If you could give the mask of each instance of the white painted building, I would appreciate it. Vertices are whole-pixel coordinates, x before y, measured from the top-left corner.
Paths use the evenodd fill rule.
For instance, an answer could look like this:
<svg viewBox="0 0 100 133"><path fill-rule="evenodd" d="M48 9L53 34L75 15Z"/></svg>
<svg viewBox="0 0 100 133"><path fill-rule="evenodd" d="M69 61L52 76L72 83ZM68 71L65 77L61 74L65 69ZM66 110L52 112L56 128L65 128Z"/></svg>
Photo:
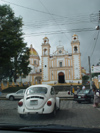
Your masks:
<svg viewBox="0 0 100 133"><path fill-rule="evenodd" d="M71 83L75 84L82 83L81 70L81 58L80 47L80 43L76 34L75 33L72 37L71 45L72 47L72 52L70 55L64 48L64 46L59 45L56 50L51 56L50 51L50 49L51 47L49 43L49 39L47 37L43 38L42 48L41 65L40 67L39 61L40 63L40 58L36 50L31 45L30 50L30 65L29 65L32 69L28 76L26 78L22 78L22 83L23 82L31 82L31 84L41 83L44 84L67 83L67 84ZM16 80L18 81L18 80L20 81L21 79Z"/></svg>
<svg viewBox="0 0 100 133"><path fill-rule="evenodd" d="M72 37L71 45L72 47L72 52L70 55L65 49L64 51L64 47L60 45L61 46L58 46L56 51L55 51L53 55L50 55L50 47L49 40L46 36L43 40L42 47L42 57L41 55L42 62L41 67L42 65L42 83L45 84L63 83L72 83L76 84L80 83L80 84L82 83L81 70L81 60L80 55L81 57L80 50L80 43L76 34L75 33Z"/></svg>

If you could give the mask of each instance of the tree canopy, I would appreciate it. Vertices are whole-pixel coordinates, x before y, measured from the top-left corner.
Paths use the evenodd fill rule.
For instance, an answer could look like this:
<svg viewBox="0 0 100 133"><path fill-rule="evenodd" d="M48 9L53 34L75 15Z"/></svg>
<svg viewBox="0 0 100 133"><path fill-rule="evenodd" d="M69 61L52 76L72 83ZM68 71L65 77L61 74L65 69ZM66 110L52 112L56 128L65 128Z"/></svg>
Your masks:
<svg viewBox="0 0 100 133"><path fill-rule="evenodd" d="M88 75L84 75L83 77L82 75L82 79L83 83L85 83L89 80L89 76Z"/></svg>
<svg viewBox="0 0 100 133"><path fill-rule="evenodd" d="M29 48L25 47L28 45L24 42L23 36L22 27L23 26L22 19L21 17L15 17L14 11L13 11L9 5L0 5L0 79L6 78L7 77L11 77L13 76L16 82L16 75L22 73L26 75L28 74L31 69L28 67L29 61Z"/></svg>

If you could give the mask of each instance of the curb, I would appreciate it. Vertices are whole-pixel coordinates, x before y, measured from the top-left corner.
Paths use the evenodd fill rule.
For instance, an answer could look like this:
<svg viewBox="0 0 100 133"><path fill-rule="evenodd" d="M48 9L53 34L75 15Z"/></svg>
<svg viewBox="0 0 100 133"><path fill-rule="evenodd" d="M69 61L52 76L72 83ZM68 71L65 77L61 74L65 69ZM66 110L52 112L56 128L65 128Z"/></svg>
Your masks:
<svg viewBox="0 0 100 133"><path fill-rule="evenodd" d="M60 100L74 100L74 98L60 98Z"/></svg>
<svg viewBox="0 0 100 133"><path fill-rule="evenodd" d="M61 101L62 100L73 100L74 98L61 97L59 97ZM4 97L0 97L0 100L10 100Z"/></svg>
<svg viewBox="0 0 100 133"><path fill-rule="evenodd" d="M0 100L9 100L4 97L0 97Z"/></svg>

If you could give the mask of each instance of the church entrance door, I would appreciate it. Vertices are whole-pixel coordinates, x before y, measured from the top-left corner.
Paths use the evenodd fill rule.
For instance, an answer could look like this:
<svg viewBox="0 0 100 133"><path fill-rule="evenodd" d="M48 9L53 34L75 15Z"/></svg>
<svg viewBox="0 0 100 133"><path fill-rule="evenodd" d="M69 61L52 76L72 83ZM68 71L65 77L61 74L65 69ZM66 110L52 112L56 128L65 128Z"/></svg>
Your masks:
<svg viewBox="0 0 100 133"><path fill-rule="evenodd" d="M60 72L58 75L58 82L61 83L65 83L65 77L63 72Z"/></svg>

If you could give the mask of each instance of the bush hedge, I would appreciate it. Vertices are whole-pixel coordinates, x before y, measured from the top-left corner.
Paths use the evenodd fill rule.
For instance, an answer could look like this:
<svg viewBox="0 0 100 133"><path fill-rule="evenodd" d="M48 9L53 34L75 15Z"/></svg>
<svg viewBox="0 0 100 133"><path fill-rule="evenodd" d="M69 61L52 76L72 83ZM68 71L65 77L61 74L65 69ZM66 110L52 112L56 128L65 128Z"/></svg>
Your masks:
<svg viewBox="0 0 100 133"><path fill-rule="evenodd" d="M12 93L17 91L21 89L26 89L26 87L10 87L1 91L3 92L1 93Z"/></svg>

